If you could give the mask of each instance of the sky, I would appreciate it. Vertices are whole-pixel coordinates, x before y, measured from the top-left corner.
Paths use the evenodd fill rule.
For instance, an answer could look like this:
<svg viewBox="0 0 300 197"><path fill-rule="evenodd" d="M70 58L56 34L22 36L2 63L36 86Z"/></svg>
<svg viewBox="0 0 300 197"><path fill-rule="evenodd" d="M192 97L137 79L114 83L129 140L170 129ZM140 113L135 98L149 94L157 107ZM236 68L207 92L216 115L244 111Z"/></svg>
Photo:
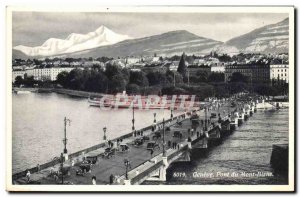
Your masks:
<svg viewBox="0 0 300 197"><path fill-rule="evenodd" d="M32 47L42 45L48 38L54 38L65 39L70 33L78 33L85 34L94 31L99 27L103 25L115 32L120 34L124 34L134 38L139 38L163 33L175 30L186 30L199 36L225 42L232 38L245 34L255 29L269 24L273 24L281 21L288 17L288 14L278 13L188 13L91 13L75 12L71 13L57 12L13 12L12 23L12 46L23 45Z"/></svg>

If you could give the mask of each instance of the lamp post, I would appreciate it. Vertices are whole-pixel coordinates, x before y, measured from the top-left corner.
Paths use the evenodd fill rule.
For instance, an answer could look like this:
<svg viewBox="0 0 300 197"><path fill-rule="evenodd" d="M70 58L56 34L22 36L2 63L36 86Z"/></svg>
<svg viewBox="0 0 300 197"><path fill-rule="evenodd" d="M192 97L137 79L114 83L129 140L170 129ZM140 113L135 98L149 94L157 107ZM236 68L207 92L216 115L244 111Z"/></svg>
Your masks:
<svg viewBox="0 0 300 197"><path fill-rule="evenodd" d="M134 111L134 105L132 109L133 109L133 113L132 126L132 130L134 136L135 134L135 129L134 122L135 124Z"/></svg>
<svg viewBox="0 0 300 197"><path fill-rule="evenodd" d="M67 123L69 123L69 127L70 125L71 120L66 118L65 116L64 121L64 137L63 141L64 147L64 151L63 152L66 157L67 157L67 146L66 148L67 142L67 138L66 134L67 130L66 132Z"/></svg>
<svg viewBox="0 0 300 197"><path fill-rule="evenodd" d="M153 113L154 117L153 125L152 130L153 131L155 131L156 127L156 113Z"/></svg>
<svg viewBox="0 0 300 197"><path fill-rule="evenodd" d="M188 86L190 86L189 74L189 70L187 68L188 76Z"/></svg>
<svg viewBox="0 0 300 197"><path fill-rule="evenodd" d="M126 180L128 180L128 167L130 167L131 169L130 162L128 159L124 159L124 164L126 168L125 177Z"/></svg>
<svg viewBox="0 0 300 197"><path fill-rule="evenodd" d="M205 125L204 129L206 132L207 128L207 106L205 106Z"/></svg>
<svg viewBox="0 0 300 197"><path fill-rule="evenodd" d="M103 129L104 135L103 136L103 140L106 141L107 139L106 133L107 129L105 126Z"/></svg>
<svg viewBox="0 0 300 197"><path fill-rule="evenodd" d="M165 148L165 121L163 117L163 157L167 156L166 155Z"/></svg>
<svg viewBox="0 0 300 197"><path fill-rule="evenodd" d="M61 169L60 168L61 173L61 175L62 179L61 177L62 181L62 185L64 183L63 176L63 164L64 160L63 153L61 153L60 159L61 163L61 167L60 165Z"/></svg>
<svg viewBox="0 0 300 197"><path fill-rule="evenodd" d="M174 76L174 83L173 84L175 88L175 71L173 72Z"/></svg>

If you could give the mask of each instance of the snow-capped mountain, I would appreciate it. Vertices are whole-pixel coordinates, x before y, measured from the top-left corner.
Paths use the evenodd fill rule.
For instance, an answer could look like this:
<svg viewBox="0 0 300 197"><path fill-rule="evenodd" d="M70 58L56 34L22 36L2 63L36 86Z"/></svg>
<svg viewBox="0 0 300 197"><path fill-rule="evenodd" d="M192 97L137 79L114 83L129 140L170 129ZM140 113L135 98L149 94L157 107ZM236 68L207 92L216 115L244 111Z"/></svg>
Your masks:
<svg viewBox="0 0 300 197"><path fill-rule="evenodd" d="M200 54L207 54L213 51L230 54L244 52L265 53L284 53L288 52L289 46L289 19L287 18L281 22L256 29L246 34L234 38L224 43L222 42L196 35L185 30L172 31L157 35L136 39L132 39L128 36L115 33L107 28L102 26L95 31L84 35L80 34L70 34L65 40L50 38L41 46L35 47L17 46L13 48L13 58L21 58L21 59L50 57L92 57L96 58L102 56L113 57L136 56L153 55L153 54L170 56L175 54L179 55L183 53L199 55Z"/></svg>
<svg viewBox="0 0 300 197"><path fill-rule="evenodd" d="M53 56L70 57L92 57L96 58L101 56L114 57L135 56L152 55L156 53L158 55L175 55L173 54L181 55L183 51L187 54L198 54L209 53L214 47L221 46L222 42L198 36L185 30L178 30L176 31L172 31L157 35L142 38L134 39L127 39L123 41L119 42L115 44L105 44L94 47L96 45L89 46L92 42L89 40L73 46L69 47L69 49L67 45L64 45L64 49L62 53L58 54L51 53L53 58ZM38 58L47 56L40 53L37 57L33 52L30 58L27 54L22 51L13 50L13 54L14 58L19 58L23 59L32 58ZM72 42L77 42L77 40L85 40L85 37L72 34L65 40L72 40ZM52 47L57 48L56 45L51 42L46 41L48 51L51 51ZM84 45L86 47L80 47ZM46 54L49 56L49 53ZM13 49L17 49L16 47ZM51 47L50 42L52 45Z"/></svg>
<svg viewBox="0 0 300 197"><path fill-rule="evenodd" d="M102 57L103 56L114 57L135 56L140 56L149 55L151 56L155 54L160 55L165 55L170 56L175 54L180 55L184 52L187 54L192 54L209 53L213 48L222 44L222 42L198 36L185 30L178 30L176 31L172 31L157 35L137 39L127 40L123 41L113 45L95 48L96 49L89 50L84 53L76 54L72 54L76 57L98 57L100 53Z"/></svg>
<svg viewBox="0 0 300 197"><path fill-rule="evenodd" d="M288 52L289 46L289 20L288 18L278 23L269 25L254 30L248 33L238 37L232 39L226 42L221 46L217 50L217 51L225 53L253 52L268 53L283 53Z"/></svg>
<svg viewBox="0 0 300 197"><path fill-rule="evenodd" d="M50 56L54 56L63 54L67 54L76 52L90 49L102 46L105 46L115 44L124 40L131 39L129 36L125 35L118 34L112 31L105 26L101 26L93 32L90 32L86 34L79 34L73 33L69 35L66 39L51 38L45 41L41 46L31 47L20 45L13 48L15 50L20 51L26 55L31 57L38 56L44 56L42 57Z"/></svg>

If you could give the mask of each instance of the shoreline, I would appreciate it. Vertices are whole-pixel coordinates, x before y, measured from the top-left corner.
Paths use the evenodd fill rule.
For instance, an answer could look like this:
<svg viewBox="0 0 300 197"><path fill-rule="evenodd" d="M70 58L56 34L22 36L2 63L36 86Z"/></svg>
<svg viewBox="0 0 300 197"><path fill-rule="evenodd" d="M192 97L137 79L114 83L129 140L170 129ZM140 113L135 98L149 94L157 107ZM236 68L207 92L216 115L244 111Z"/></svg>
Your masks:
<svg viewBox="0 0 300 197"><path fill-rule="evenodd" d="M16 92L17 91L26 91L38 93L49 93L54 92L59 94L63 94L75 97L87 98L92 97L101 97L105 94L102 93L90 92L75 90L68 89L62 88L22 88L24 87L20 88L14 87L13 86L12 91Z"/></svg>

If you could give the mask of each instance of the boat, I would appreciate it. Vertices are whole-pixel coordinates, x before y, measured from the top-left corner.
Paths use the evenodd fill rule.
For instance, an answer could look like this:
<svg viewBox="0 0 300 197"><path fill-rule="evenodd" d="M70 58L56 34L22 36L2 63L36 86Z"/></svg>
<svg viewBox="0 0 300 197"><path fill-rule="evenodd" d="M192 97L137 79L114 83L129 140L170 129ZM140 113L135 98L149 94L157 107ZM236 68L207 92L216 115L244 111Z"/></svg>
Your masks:
<svg viewBox="0 0 300 197"><path fill-rule="evenodd" d="M20 90L15 90L14 92L17 94L30 94L31 92L30 91Z"/></svg>
<svg viewBox="0 0 300 197"><path fill-rule="evenodd" d="M117 108L122 109L134 108L135 109L170 109L179 110L183 108L185 109L191 107L198 108L200 107L200 103L196 101L192 101L190 100L192 99L188 98L184 101L184 103L181 102L181 98L171 99L170 98L172 97L158 97L154 98L145 96L137 95L133 96L123 95L118 94L116 95L107 95L101 98L88 98L88 103L89 101L90 106L103 107ZM159 98L158 100L156 99Z"/></svg>

